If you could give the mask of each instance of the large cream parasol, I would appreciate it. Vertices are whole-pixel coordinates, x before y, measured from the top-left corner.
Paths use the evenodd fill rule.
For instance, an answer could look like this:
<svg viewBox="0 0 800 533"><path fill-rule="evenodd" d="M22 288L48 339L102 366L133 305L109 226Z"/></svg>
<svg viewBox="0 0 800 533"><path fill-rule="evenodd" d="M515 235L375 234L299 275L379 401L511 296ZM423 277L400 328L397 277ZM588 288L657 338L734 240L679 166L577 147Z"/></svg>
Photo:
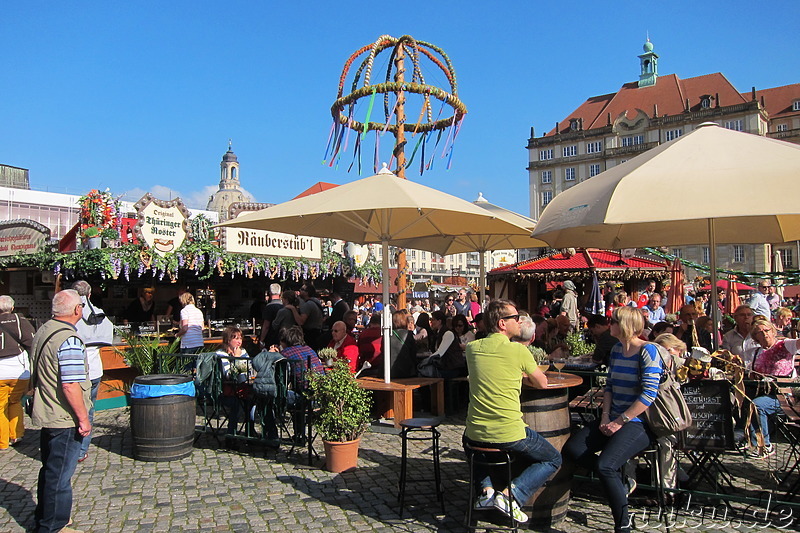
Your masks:
<svg viewBox="0 0 800 533"><path fill-rule="evenodd" d="M382 245L383 292L384 303L389 303L389 245L411 246L443 255L447 254L455 235L468 239L482 240L484 236L523 232L529 235L530 228L522 230L514 224L472 203L414 182L399 178L386 169L385 164L383 169L376 175L342 185L338 187L243 215L219 225L223 227L238 227L280 232L298 235L333 238L363 244L378 243ZM391 316L384 312L382 323L384 342L384 354L389 354L389 341L391 333ZM384 374L386 382L390 382L390 357L384 357Z"/></svg>
<svg viewBox="0 0 800 533"><path fill-rule="evenodd" d="M555 247L595 246L615 249L646 246L709 244L712 267L716 267L716 243L762 243L785 242L800 239L800 203L795 194L772 194L766 202L755 196L756 191L793 191L800 168L800 146L782 141L722 128L713 123L705 123L687 135L661 145L557 195L544 211L532 235ZM716 285L716 268L711 269L712 286ZM713 307L716 312L716 292L712 291ZM656 205L650 198L658 198Z"/></svg>
<svg viewBox="0 0 800 533"><path fill-rule="evenodd" d="M492 217L508 222L510 226L506 232L501 234L455 234L445 237L438 236L406 242L400 241L395 244L399 246L427 249L428 239L447 242L447 248L440 255L446 255L471 252L479 252L479 276L481 289L480 302L485 302L486 272L485 253L489 251L508 249L547 247L547 243L529 236L536 224L535 220L491 203L480 192L478 198L472 203L490 213ZM429 245L436 245L433 241Z"/></svg>

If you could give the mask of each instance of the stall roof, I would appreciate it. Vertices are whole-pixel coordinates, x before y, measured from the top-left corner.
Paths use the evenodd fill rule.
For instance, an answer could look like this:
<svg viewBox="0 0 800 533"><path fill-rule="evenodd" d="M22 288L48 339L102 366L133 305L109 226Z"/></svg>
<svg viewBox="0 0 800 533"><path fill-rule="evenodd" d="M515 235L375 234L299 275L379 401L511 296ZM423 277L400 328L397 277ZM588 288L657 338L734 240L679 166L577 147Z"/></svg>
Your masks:
<svg viewBox="0 0 800 533"><path fill-rule="evenodd" d="M593 249L577 249L574 254L561 252L497 268L490 271L488 275L492 277L532 277L545 280L565 278L573 279L590 276L593 270L597 272L599 278L610 279L644 278L663 275L667 268L664 261L635 256L628 258L623 258L621 253L616 251Z"/></svg>

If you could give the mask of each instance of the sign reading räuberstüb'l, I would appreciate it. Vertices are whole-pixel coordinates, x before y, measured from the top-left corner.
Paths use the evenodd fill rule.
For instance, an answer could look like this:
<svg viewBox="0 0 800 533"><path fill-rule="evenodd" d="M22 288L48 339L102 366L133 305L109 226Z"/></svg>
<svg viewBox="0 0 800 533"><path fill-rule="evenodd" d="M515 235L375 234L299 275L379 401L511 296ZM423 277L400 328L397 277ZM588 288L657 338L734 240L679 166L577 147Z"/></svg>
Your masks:
<svg viewBox="0 0 800 533"><path fill-rule="evenodd" d="M50 229L39 223L32 220L24 219L18 219L0 222L0 257L17 255L18 254L31 254L40 251L51 235Z"/></svg>
<svg viewBox="0 0 800 533"><path fill-rule="evenodd" d="M147 192L134 206L138 215L139 220L136 225L137 238L162 256L175 252L187 237L189 212L180 198L168 201L158 200Z"/></svg>
<svg viewBox="0 0 800 533"><path fill-rule="evenodd" d="M322 242L320 238L301 236L270 231L240 228L222 228L222 245L227 252L266 256L292 257L321 260ZM233 217L246 213L256 211L261 207L266 207L272 204L237 203L231 206L231 213Z"/></svg>

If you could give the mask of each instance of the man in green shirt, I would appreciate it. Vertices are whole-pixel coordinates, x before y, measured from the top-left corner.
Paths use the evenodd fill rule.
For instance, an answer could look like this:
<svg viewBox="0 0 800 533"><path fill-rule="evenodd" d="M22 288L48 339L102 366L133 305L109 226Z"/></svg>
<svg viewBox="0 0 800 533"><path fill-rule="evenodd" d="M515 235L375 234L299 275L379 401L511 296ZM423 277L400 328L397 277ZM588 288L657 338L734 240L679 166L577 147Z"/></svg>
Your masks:
<svg viewBox="0 0 800 533"><path fill-rule="evenodd" d="M509 339L520 334L519 315L514 303L507 300L492 300L484 314L488 337L467 344L466 357L470 381L470 400L466 423L465 442L477 446L503 449L516 454L518 462L529 462L529 466L502 491L495 490L488 472L475 469L483 491L474 506L479 510L496 508L519 522L526 522L528 517L520 510L561 465L561 454L540 435L528 427L523 420L520 404L521 382L536 388L547 388L547 379L525 347Z"/></svg>

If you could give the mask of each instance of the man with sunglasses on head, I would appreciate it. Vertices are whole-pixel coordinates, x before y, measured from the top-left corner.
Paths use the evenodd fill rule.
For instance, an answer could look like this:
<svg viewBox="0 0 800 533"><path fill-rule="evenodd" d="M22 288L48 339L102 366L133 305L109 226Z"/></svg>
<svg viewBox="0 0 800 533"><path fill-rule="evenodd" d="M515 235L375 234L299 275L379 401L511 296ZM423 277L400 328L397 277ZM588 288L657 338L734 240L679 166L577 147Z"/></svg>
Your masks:
<svg viewBox="0 0 800 533"><path fill-rule="evenodd" d="M481 486L481 493L475 504L477 510L497 509L519 522L526 522L529 518L520 510L561 465L561 454L542 437L526 425L522 417L520 395L522 382L534 388L547 388L547 378L540 370L527 348L510 340L520 334L519 314L513 302L506 300L492 300L483 314L488 337L467 344L466 355L470 381L470 399L463 442L472 446L497 448L511 452L518 464L525 464L526 468L504 488L494 486L488 472L475 465L476 476Z"/></svg>
<svg viewBox="0 0 800 533"><path fill-rule="evenodd" d="M34 390L32 420L35 425L41 426L40 445L42 466L39 472L34 531L38 533L63 532L76 531L66 526L70 521L72 502L71 478L76 468L80 454L83 438L92 433L88 413L91 403L90 394L91 388L84 344L74 326L82 319L84 305L77 291L68 288L55 294L52 304L52 319L43 325L34 336L31 352L32 383Z"/></svg>

